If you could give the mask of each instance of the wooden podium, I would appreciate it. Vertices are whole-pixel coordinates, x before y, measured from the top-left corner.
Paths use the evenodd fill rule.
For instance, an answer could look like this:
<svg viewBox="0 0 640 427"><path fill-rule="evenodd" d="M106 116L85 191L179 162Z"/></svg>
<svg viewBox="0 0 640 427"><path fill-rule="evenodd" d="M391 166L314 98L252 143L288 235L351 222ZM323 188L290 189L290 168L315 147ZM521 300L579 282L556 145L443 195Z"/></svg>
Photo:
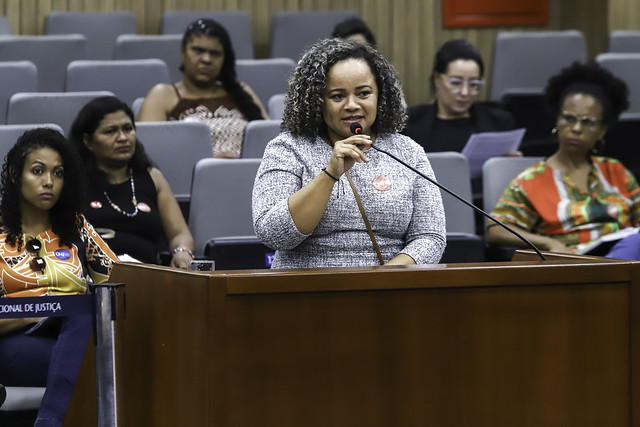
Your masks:
<svg viewBox="0 0 640 427"><path fill-rule="evenodd" d="M540 262L532 251L518 251L512 262L348 269L190 272L149 265L117 264L111 281L125 283L126 310L118 356L118 402L122 424L128 426L433 426L640 426L640 337L639 310L640 262L547 253L548 261ZM70 413L70 426L76 413Z"/></svg>

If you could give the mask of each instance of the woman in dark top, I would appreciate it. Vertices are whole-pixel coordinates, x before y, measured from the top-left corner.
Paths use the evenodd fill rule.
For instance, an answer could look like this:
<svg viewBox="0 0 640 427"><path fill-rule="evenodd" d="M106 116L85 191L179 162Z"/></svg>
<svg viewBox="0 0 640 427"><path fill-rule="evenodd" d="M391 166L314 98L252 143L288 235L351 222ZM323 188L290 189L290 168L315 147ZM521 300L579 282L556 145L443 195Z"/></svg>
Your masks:
<svg viewBox="0 0 640 427"><path fill-rule="evenodd" d="M436 55L430 82L431 88L435 95L435 102L431 104L421 104L408 108L408 123L403 132L424 147L426 152L451 151L461 152L471 133L510 130L515 127L513 119L508 112L475 101L476 96L484 86L483 74L484 68L482 57L476 48L464 39L447 41L439 50Z"/></svg>
<svg viewBox="0 0 640 427"><path fill-rule="evenodd" d="M158 254L168 249L172 252L171 266L186 268L193 257L194 241L171 189L161 172L152 165L136 135L133 114L127 105L114 96L95 98L83 107L72 125L70 139L83 158L89 177L89 188L85 208L85 215L96 228L100 229L111 248L118 254L127 254L145 263L159 263Z"/></svg>

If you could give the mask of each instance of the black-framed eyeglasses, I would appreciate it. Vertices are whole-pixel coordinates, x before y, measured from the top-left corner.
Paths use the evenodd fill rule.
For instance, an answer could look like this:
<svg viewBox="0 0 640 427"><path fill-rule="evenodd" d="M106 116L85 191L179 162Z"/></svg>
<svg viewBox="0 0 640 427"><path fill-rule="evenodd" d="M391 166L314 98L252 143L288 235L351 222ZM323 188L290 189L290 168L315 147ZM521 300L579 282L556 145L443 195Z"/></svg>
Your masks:
<svg viewBox="0 0 640 427"><path fill-rule="evenodd" d="M461 93L466 83L469 90L472 95L477 95L481 91L485 84L484 80L480 79L472 79L466 80L463 78L455 76L449 76L445 74L442 74L451 90L454 93Z"/></svg>
<svg viewBox="0 0 640 427"><path fill-rule="evenodd" d="M40 256L40 251L42 248L42 244L36 237L26 242L25 246L28 253L32 256L32 260L30 261L29 266L33 271L44 273L46 266L46 262L44 258Z"/></svg>
<svg viewBox="0 0 640 427"><path fill-rule="evenodd" d="M592 117L586 116L579 116L570 112L566 111L562 111L560 115L560 119L570 126L574 126L578 122L580 122L582 126L591 130L595 129L601 122L601 120Z"/></svg>

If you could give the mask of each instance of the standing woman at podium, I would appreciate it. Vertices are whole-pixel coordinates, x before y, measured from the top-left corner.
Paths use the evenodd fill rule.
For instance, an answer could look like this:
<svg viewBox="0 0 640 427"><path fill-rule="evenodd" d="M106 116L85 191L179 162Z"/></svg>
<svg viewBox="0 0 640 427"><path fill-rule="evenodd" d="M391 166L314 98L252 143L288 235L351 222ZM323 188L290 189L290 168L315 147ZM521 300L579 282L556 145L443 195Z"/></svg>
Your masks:
<svg viewBox="0 0 640 427"><path fill-rule="evenodd" d="M74 149L60 133L52 129L41 128L25 132L7 155L1 174L0 231L0 297L28 297L82 294L87 292L87 282L103 283L108 280L112 265L117 258L81 213L84 177L80 161ZM7 319L0 319L0 383L6 386L46 387L37 417L36 426L61 426L92 331L92 318L88 314L67 317Z"/></svg>
<svg viewBox="0 0 640 427"><path fill-rule="evenodd" d="M391 64L373 47L341 39L328 39L313 45L300 60L289 83L282 126L283 132L267 145L253 188L253 220L256 233L266 245L276 249L273 268L289 268L438 263L445 248L445 224L443 207L439 189L390 157L371 148L372 144L391 153L432 178L433 172L424 150L410 138L398 133L406 122L405 101L399 81ZM353 124L361 126L361 132L355 135L350 131Z"/></svg>

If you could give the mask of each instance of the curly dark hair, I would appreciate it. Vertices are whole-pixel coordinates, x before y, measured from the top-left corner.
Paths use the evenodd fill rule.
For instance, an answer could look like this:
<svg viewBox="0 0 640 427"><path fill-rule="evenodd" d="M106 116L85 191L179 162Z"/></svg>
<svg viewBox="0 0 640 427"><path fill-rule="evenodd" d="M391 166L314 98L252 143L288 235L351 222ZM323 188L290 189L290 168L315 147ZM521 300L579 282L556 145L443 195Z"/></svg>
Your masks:
<svg viewBox="0 0 640 427"><path fill-rule="evenodd" d="M564 68L556 75L550 78L545 89L544 94L546 103L557 117L567 96L576 93L584 93L592 96L600 102L603 112L602 122L607 125L616 121L622 112L629 107L629 91L626 83L596 62L592 61L581 63L577 61Z"/></svg>
<svg viewBox="0 0 640 427"><path fill-rule="evenodd" d="M367 62L376 80L378 94L377 117L371 128L377 133L392 133L402 131L406 122L406 103L401 85L394 68L381 53L372 47L355 42L337 38L322 40L314 44L304 53L288 83L288 88L285 98L285 108L281 128L297 136L313 139L318 135L326 133L326 126L322 117L323 98L330 68L337 63L349 59L361 59Z"/></svg>
<svg viewBox="0 0 640 427"><path fill-rule="evenodd" d="M7 232L6 243L12 246L17 244L19 251L22 245L22 215L20 202L22 195L22 177L26 158L31 152L44 148L49 148L57 152L62 158L64 171L62 192L59 199L49 212L49 216L53 232L58 235L61 243L69 247L73 241L79 238L83 222L81 214L86 181L83 168L77 153L62 134L56 130L49 128L36 128L24 132L6 155L0 178L1 185L0 220L3 229Z"/></svg>
<svg viewBox="0 0 640 427"><path fill-rule="evenodd" d="M262 114L260 109L251 96L242 87L238 80L235 67L236 59L235 54L230 37L226 29L220 24L214 20L201 18L189 24L186 29L182 39L181 49L184 53L188 43L195 37L204 36L211 38L217 38L223 46L224 54L224 61L218 79L234 101L241 113L245 116L248 121L263 119ZM184 66L180 65L180 70L184 71Z"/></svg>
<svg viewBox="0 0 640 427"><path fill-rule="evenodd" d="M112 96L104 96L93 99L83 106L77 115L71 127L69 140L80 156L91 181L98 184L99 188L106 188L107 182L106 175L98 168L94 153L87 148L84 142L85 135L92 136L106 115L120 111L123 111L130 119L135 129L134 114L127 104L116 97ZM136 146L133 157L129 160L129 168L136 172L146 171L154 165L147 155L143 145L137 138L136 141Z"/></svg>
<svg viewBox="0 0 640 427"><path fill-rule="evenodd" d="M436 53L430 80L430 85L432 92L435 92L435 87L434 78L436 73L441 74L446 74L449 64L454 61L462 59L463 60L472 60L478 65L480 73L478 77L482 78L484 74L484 63L481 55L477 48L465 39L455 39L445 42Z"/></svg>

